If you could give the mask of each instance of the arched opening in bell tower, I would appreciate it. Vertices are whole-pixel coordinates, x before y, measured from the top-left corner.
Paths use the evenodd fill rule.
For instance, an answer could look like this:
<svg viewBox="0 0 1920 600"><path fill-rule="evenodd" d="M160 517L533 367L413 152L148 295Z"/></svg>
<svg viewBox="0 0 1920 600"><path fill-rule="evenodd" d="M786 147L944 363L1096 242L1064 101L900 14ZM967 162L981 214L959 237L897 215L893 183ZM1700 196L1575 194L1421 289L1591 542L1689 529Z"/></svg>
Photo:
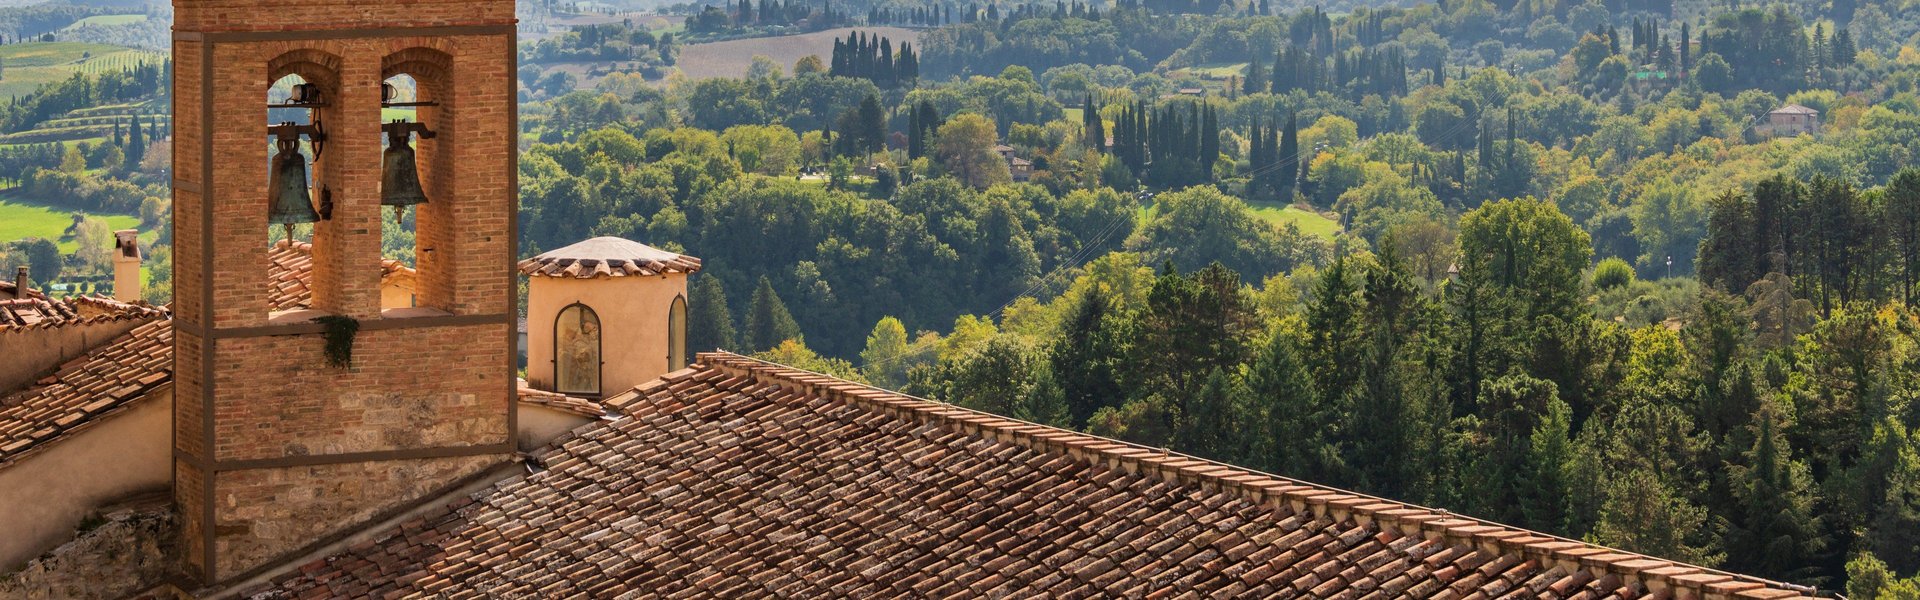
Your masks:
<svg viewBox="0 0 1920 600"><path fill-rule="evenodd" d="M320 88L297 73L289 73L271 82L266 93L268 224L267 238L270 245L287 241L311 243L314 224L320 219L314 172L317 165L316 151L323 145L302 132L301 128L313 128L324 99Z"/></svg>
<svg viewBox="0 0 1920 600"><path fill-rule="evenodd" d="M451 57L433 48L409 48L389 55L383 60L381 92L381 173L380 182L382 251L385 258L398 261L414 269L411 305L452 311L453 267L458 258L450 226L458 201L453 180L458 176L451 162L453 123L451 117Z"/></svg>
<svg viewBox="0 0 1920 600"><path fill-rule="evenodd" d="M265 177L256 182L232 182L258 201L257 222L266 227L263 236L245 241L248 245L266 242L268 259L280 267L268 269L267 311L271 320L274 312L305 309L335 312L342 310L339 233L329 226L342 177L336 151L329 151L329 131L339 111L339 57L316 49L297 49L276 56L266 63L264 137Z"/></svg>

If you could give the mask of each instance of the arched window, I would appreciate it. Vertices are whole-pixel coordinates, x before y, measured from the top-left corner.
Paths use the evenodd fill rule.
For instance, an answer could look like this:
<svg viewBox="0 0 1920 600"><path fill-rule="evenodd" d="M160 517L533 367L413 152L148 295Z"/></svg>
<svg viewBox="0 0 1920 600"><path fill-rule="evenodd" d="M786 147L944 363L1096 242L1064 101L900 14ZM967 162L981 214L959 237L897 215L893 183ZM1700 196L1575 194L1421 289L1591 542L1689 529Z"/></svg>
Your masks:
<svg viewBox="0 0 1920 600"><path fill-rule="evenodd" d="M554 331L555 391L563 393L597 395L601 393L602 341L602 329L597 314L584 304L575 303L564 308L557 316Z"/></svg>
<svg viewBox="0 0 1920 600"><path fill-rule="evenodd" d="M687 365L686 348L687 306L683 296L676 296L672 303L669 313L668 334L668 371L679 370Z"/></svg>

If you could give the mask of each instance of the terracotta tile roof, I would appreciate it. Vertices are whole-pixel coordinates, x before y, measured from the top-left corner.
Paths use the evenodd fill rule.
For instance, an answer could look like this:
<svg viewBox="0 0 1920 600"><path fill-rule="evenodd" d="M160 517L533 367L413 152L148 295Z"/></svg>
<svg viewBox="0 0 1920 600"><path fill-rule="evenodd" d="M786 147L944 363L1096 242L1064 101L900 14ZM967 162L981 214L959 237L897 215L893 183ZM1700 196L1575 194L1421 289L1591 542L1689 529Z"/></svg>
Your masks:
<svg viewBox="0 0 1920 600"><path fill-rule="evenodd" d="M289 310L310 307L312 299L312 243L281 240L271 247L268 254L268 277L270 284L268 299L270 310ZM398 276L411 277L414 273L413 269L396 260L382 259L382 279Z"/></svg>
<svg viewBox="0 0 1920 600"><path fill-rule="evenodd" d="M78 318L78 314L72 306L65 303L51 301L41 297L27 297L29 298L0 300L0 327L29 327L61 324Z"/></svg>
<svg viewBox="0 0 1920 600"><path fill-rule="evenodd" d="M1791 114L1818 115L1820 111L1798 104L1788 104L1772 111L1771 114Z"/></svg>
<svg viewBox="0 0 1920 600"><path fill-rule="evenodd" d="M51 301L41 294L19 299L0 299L0 331L21 328L55 327L68 325L111 321L158 318L166 314L165 310L142 304L131 304L103 297L80 296Z"/></svg>
<svg viewBox="0 0 1920 600"><path fill-rule="evenodd" d="M18 297L18 287L12 280L0 280L0 294L4 294L10 298ZM31 297L45 298L45 293L30 287L27 291L27 295Z"/></svg>
<svg viewBox="0 0 1920 600"><path fill-rule="evenodd" d="M1710 592L1753 598L1801 595L1783 585L1640 556L1062 430L1014 421L727 354L707 354L697 364L610 400L625 410L623 418L578 429L532 457L538 472L499 482L461 501L281 576L252 597L908 597L1417 597L1665 598Z"/></svg>
<svg viewBox="0 0 1920 600"><path fill-rule="evenodd" d="M589 239L521 261L518 266L521 273L532 276L567 277L587 279L596 277L647 276L663 273L694 273L700 270L701 262L699 258L663 250L618 237L604 236Z"/></svg>
<svg viewBox="0 0 1920 600"><path fill-rule="evenodd" d="M172 365L172 332L170 319L161 319L140 326L96 349L61 366L57 372L38 381L32 386L0 400L0 469L9 466L19 459L103 418L112 415L146 397L149 392L170 381Z"/></svg>
<svg viewBox="0 0 1920 600"><path fill-rule="evenodd" d="M528 386L526 380L518 380L518 398L521 402L535 404L558 410L592 418L603 418L609 413L599 404L591 400L558 393L534 389Z"/></svg>

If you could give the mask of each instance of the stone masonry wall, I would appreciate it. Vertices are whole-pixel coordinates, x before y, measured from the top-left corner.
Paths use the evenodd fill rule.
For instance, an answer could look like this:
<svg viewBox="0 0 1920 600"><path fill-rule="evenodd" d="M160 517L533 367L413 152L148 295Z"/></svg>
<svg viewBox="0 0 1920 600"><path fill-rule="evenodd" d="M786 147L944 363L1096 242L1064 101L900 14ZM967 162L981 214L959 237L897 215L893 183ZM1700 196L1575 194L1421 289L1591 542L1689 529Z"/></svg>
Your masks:
<svg viewBox="0 0 1920 600"><path fill-rule="evenodd" d="M107 600L125 597L156 586L175 566L178 559L174 514L164 507L149 507L115 511L87 523L74 540L28 563L18 571L0 575L0 598L19 600Z"/></svg>
<svg viewBox="0 0 1920 600"><path fill-rule="evenodd" d="M305 547L347 527L364 523L388 510L412 502L486 468L509 459L508 455L479 456L387 461L219 472L214 488L219 505L216 544L217 572L230 577L278 556Z"/></svg>

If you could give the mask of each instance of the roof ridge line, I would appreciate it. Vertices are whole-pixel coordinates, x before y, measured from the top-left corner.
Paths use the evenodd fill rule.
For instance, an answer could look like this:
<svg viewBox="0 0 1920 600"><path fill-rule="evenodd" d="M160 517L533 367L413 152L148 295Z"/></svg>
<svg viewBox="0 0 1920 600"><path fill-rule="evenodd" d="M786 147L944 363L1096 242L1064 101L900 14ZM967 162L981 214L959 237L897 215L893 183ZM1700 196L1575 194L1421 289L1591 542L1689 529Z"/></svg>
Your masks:
<svg viewBox="0 0 1920 600"><path fill-rule="evenodd" d="M1019 420L840 379L836 377L723 351L698 353L698 364L838 400L892 416L953 427L963 432L1040 451L1058 453L1128 473L1155 477L1167 483L1241 495L1257 504L1289 508L1295 513L1395 528L1402 535L1468 545L1492 553L1517 555L1568 571L1585 570L1597 578L1612 574L1633 582L1649 592L1666 593L1677 599L1776 598L1816 594L1816 588L1764 579L1616 549L1395 500L1348 491L1157 448Z"/></svg>
<svg viewBox="0 0 1920 600"><path fill-rule="evenodd" d="M15 331L26 331L144 319L161 320L170 319L170 309L141 304L128 303L110 299L87 297L71 297L54 300L37 298L21 298L0 300L0 306L14 303L27 304L65 305L72 309L74 304L110 303L120 305L111 307L115 312L61 319L48 319L29 324L0 323L0 333Z"/></svg>

